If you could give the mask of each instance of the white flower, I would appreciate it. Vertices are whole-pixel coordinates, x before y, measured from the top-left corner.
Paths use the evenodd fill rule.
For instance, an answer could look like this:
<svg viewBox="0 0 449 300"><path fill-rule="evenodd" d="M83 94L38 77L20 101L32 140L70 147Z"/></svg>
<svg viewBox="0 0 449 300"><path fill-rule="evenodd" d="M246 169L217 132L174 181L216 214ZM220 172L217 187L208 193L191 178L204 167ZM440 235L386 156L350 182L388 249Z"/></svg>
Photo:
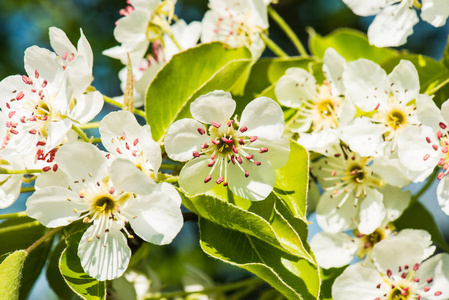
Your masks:
<svg viewBox="0 0 449 300"><path fill-rule="evenodd" d="M231 47L240 47L245 46L251 50L254 58L258 58L262 53L264 48L264 44L259 34L269 27L266 5L263 0L209 0L210 11L207 11L202 21L203 28L201 37L201 41L205 43L213 41L220 41L227 44Z"/></svg>
<svg viewBox="0 0 449 300"><path fill-rule="evenodd" d="M312 166L324 191L316 208L318 224L327 232L334 233L350 229L357 228L362 234L371 234L376 228L380 227L387 213L386 205L389 197L396 197L393 207L398 210L407 206L410 199L410 193L406 191L401 191L401 187L405 186L410 182L401 172L394 161L386 161L369 157L361 157L357 154L349 151L345 151L331 157L322 159Z"/></svg>
<svg viewBox="0 0 449 300"><path fill-rule="evenodd" d="M431 242L429 234L423 231L417 233L410 230L411 235L406 234L386 239L375 245L372 252L373 264L365 266L361 263L349 266L335 281L332 288L332 298L336 300L377 299L381 300L406 299L419 299L423 300L438 299L449 299L449 255L445 253L437 255L423 262L427 258L434 252L435 248L429 246ZM414 240L418 235L422 236L418 240Z"/></svg>
<svg viewBox="0 0 449 300"><path fill-rule="evenodd" d="M188 161L181 171L179 178L179 184L188 193L193 195L203 193L211 189L217 184L228 186L233 193L241 197L252 200L264 200L272 190L276 180L274 169L283 166L288 161L289 143L282 135L284 128L284 122L282 110L273 100L265 97L258 98L249 103L244 109L239 122L236 118L231 119L235 109L236 105L230 94L222 91L215 91L197 98L189 108L194 119L181 119L171 125L165 138L165 148L169 158L180 161Z"/></svg>
<svg viewBox="0 0 449 300"><path fill-rule="evenodd" d="M422 7L421 18L425 21L436 27L440 27L444 25L449 14L449 6L446 0L422 0L422 5L416 0L343 0L353 11L356 15L367 16L377 14L373 22L368 29L368 34L369 42L374 45L380 47L399 46L406 43L407 37L413 33L413 27L419 20L416 12L414 8L418 9Z"/></svg>
<svg viewBox="0 0 449 300"><path fill-rule="evenodd" d="M134 177L135 166L127 160L121 159L114 160L109 168L109 161L99 149L89 143L70 143L62 146L58 151L56 157L59 167L58 172L46 173L40 175L36 184L36 192L28 199L26 213L48 227L57 227L67 225L81 218L85 223L93 223L83 235L78 248L78 255L84 270L91 276L99 280L108 280L120 277L126 269L132 252L127 245L122 229L130 239L132 236L125 225L129 223L136 234L146 241L160 245L170 243L182 227L183 221L179 202L175 201L167 194L157 189L155 183L141 181L139 177Z"/></svg>
<svg viewBox="0 0 449 300"><path fill-rule="evenodd" d="M290 68L286 72L279 80L276 84L275 89L276 97L283 106L294 108L298 110L294 125L290 127L292 132L297 132L300 134L298 142L308 150L317 152L325 155L331 147L340 143L336 130L340 125L340 118L343 114L347 118L356 113L354 108L352 114L350 102L346 101L345 108L343 108L344 93L344 87L341 78L346 62L334 49L328 48L324 55L323 71L326 77L326 80L323 85L318 85L313 75L303 69L297 68Z"/></svg>
<svg viewBox="0 0 449 300"><path fill-rule="evenodd" d="M398 138L402 133L404 129L410 127L416 129L421 126L428 126L437 130L438 124L434 121L440 119L440 112L429 95L419 94L419 80L417 71L411 62L402 60L388 76L380 66L369 60L360 59L354 62L349 63L343 74L343 82L346 88L346 97L353 101L355 105L365 112L369 112L369 115L357 118L342 129L341 139L354 151L363 156L394 157L398 149Z"/></svg>

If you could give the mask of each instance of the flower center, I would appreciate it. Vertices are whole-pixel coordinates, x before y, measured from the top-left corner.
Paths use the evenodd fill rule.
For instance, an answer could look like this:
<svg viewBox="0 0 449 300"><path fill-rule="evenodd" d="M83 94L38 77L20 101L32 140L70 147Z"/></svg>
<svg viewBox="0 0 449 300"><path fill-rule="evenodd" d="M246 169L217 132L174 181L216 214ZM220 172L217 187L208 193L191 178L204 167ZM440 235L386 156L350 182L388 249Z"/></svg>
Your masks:
<svg viewBox="0 0 449 300"><path fill-rule="evenodd" d="M404 125L405 125L407 118L401 110L397 109L393 109L387 116L387 118L386 125L387 125L394 130L396 130L400 128Z"/></svg>
<svg viewBox="0 0 449 300"><path fill-rule="evenodd" d="M325 99L317 103L317 109L321 117L324 118L330 117L332 116L335 109L333 102L329 99Z"/></svg>
<svg viewBox="0 0 449 300"><path fill-rule="evenodd" d="M116 208L116 204L114 200L111 197L107 196L101 196L96 199L94 199L93 204L93 209L100 213L108 214L112 213L115 209Z"/></svg>
<svg viewBox="0 0 449 300"><path fill-rule="evenodd" d="M408 300L410 297L410 293L408 288L404 287L395 287L390 293L388 300Z"/></svg>

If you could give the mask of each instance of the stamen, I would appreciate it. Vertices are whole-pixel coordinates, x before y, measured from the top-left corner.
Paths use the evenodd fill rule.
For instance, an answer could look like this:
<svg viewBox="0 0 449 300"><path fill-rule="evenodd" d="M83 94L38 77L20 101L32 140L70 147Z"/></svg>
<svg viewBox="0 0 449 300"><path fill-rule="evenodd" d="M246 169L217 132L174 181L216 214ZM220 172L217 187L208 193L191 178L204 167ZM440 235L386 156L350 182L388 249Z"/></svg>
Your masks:
<svg viewBox="0 0 449 300"><path fill-rule="evenodd" d="M210 175L206 176L206 177L204 181L204 183L206 183L210 181L211 179L211 175Z"/></svg>
<svg viewBox="0 0 449 300"><path fill-rule="evenodd" d="M195 151L194 150L192 154L194 158L198 158L200 156L199 152Z"/></svg>
<svg viewBox="0 0 449 300"><path fill-rule="evenodd" d="M205 130L202 128L197 128L198 133L202 135L206 134L205 133Z"/></svg>
<svg viewBox="0 0 449 300"><path fill-rule="evenodd" d="M446 130L447 126L445 123L441 122L439 124L440 128L444 130L445 128Z"/></svg>
<svg viewBox="0 0 449 300"><path fill-rule="evenodd" d="M239 130L242 134L243 133L248 130L248 128L244 126L244 127L239 128Z"/></svg>
<svg viewBox="0 0 449 300"><path fill-rule="evenodd" d="M268 152L268 148L264 147L261 147L260 149L260 153L263 153Z"/></svg>
<svg viewBox="0 0 449 300"><path fill-rule="evenodd" d="M252 142L256 141L258 137L256 136L252 136L250 137L249 138L250 142Z"/></svg>
<svg viewBox="0 0 449 300"><path fill-rule="evenodd" d="M220 128L221 126L221 124L219 122L215 121L213 121L212 123L212 127L213 126L217 128Z"/></svg>

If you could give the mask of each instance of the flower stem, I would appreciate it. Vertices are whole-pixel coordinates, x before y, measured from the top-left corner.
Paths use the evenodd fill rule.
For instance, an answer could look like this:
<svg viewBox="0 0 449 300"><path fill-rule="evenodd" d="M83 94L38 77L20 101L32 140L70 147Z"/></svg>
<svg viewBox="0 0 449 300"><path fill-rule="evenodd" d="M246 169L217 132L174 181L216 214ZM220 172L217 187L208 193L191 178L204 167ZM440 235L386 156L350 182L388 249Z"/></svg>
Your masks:
<svg viewBox="0 0 449 300"><path fill-rule="evenodd" d="M426 182L415 195L412 196L411 200L411 204L412 204L419 200L419 198L423 193L427 191L427 190L432 184L438 173L439 168L435 168L435 169L432 174L428 177Z"/></svg>
<svg viewBox="0 0 449 300"><path fill-rule="evenodd" d="M301 56L308 56L308 55L304 47L299 39L291 28L279 14L270 6L268 6L268 13L271 18L278 24L285 33L295 46Z"/></svg>
<svg viewBox="0 0 449 300"><path fill-rule="evenodd" d="M261 33L261 37L264 42L273 53L280 57L288 57L288 55L272 40L264 33Z"/></svg>
<svg viewBox="0 0 449 300"><path fill-rule="evenodd" d="M25 250L27 254L28 254L36 248L41 244L47 239L51 237L55 234L60 230L62 229L62 227L58 227L53 229L43 236L38 240L30 246Z"/></svg>
<svg viewBox="0 0 449 300"><path fill-rule="evenodd" d="M32 169L18 170L14 170L2 168L0 166L0 174L30 174L37 173L41 173L44 171L41 169Z"/></svg>
<svg viewBox="0 0 449 300"><path fill-rule="evenodd" d="M167 31L167 34L176 46L177 47L179 51L183 51L182 47L180 45L170 30L168 33Z"/></svg>
<svg viewBox="0 0 449 300"><path fill-rule="evenodd" d="M257 287L265 282L261 279L256 277L254 278L247 279L239 282L226 284L224 285L209 288L198 291L191 291L187 292L185 291L181 291L169 293L164 293L157 296L149 296L144 299L151 300L167 298L182 297L194 294L204 294L202 295L208 294L231 291L241 288L247 288L248 286Z"/></svg>
<svg viewBox="0 0 449 300"><path fill-rule="evenodd" d="M35 191L35 187L33 186L29 187L25 187L21 188L20 193L26 193L33 192Z"/></svg>
<svg viewBox="0 0 449 300"><path fill-rule="evenodd" d="M22 211L20 212L12 213L0 215L0 220L4 219L8 219L17 218L25 217L27 216L25 212L26 211Z"/></svg>
<svg viewBox="0 0 449 300"><path fill-rule="evenodd" d="M101 122L91 122L86 124L85 124L79 127L79 128L84 129L91 129L98 128L100 123Z"/></svg>
<svg viewBox="0 0 449 300"><path fill-rule="evenodd" d="M84 132L84 131L77 127L78 126L72 125L72 131L73 129L84 142L88 142L89 144L90 140Z"/></svg>
<svg viewBox="0 0 449 300"><path fill-rule="evenodd" d="M103 98L105 102L110 104L121 108L122 106L122 104L116 101L111 98L104 95L103 94ZM142 117L146 118L146 116L145 112L136 108L134 108L132 112L133 113Z"/></svg>
<svg viewBox="0 0 449 300"><path fill-rule="evenodd" d="M433 95L434 94L440 89L444 86L449 83L449 78L446 79L446 80L442 82L434 88L425 92L425 94L429 95Z"/></svg>
<svg viewBox="0 0 449 300"><path fill-rule="evenodd" d="M102 142L101 138L93 138L92 137L91 142L95 144L102 143Z"/></svg>

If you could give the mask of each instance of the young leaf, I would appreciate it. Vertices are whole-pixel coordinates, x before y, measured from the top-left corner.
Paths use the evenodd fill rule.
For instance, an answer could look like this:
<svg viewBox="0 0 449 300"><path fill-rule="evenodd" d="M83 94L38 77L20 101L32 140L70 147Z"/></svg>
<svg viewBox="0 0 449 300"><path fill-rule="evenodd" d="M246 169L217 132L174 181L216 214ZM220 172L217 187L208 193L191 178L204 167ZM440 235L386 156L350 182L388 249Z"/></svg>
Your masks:
<svg viewBox="0 0 449 300"><path fill-rule="evenodd" d="M247 48L227 49L222 43L214 42L215 43L203 44L198 46L174 55L170 61L162 68L148 88L146 96L145 107L148 123L151 127L154 140L160 140L165 134L169 126L178 119L190 116L190 111L189 104L198 96L214 90L223 90L227 91L231 90L243 71L251 64L251 54Z"/></svg>
<svg viewBox="0 0 449 300"><path fill-rule="evenodd" d="M84 299L94 300L97 299L105 299L106 291L106 284L91 277L87 274L84 271L77 253L78 248L78 244L84 232L81 231L68 236L66 241L67 247L63 252L59 263L59 267L65 281L75 293Z"/></svg>
<svg viewBox="0 0 449 300"><path fill-rule="evenodd" d="M0 299L15 300L19 299L19 295L22 273L26 256L26 250L18 250L6 257L0 265Z"/></svg>
<svg viewBox="0 0 449 300"><path fill-rule="evenodd" d="M59 261L62 254L67 245L64 239L61 239L54 249L50 255L49 259L49 263L47 267L46 274L47 280L51 288L56 294L59 298L64 299L70 299L75 295L71 288L67 284L64 280L59 268Z"/></svg>

